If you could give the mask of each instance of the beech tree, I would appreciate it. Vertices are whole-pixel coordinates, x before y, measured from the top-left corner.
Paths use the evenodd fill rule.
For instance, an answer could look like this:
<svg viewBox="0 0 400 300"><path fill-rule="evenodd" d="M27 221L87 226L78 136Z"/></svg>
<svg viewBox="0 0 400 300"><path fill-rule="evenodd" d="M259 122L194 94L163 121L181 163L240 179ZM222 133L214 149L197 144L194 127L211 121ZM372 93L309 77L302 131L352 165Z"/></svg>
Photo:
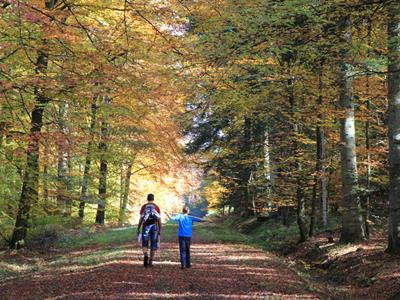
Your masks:
<svg viewBox="0 0 400 300"><path fill-rule="evenodd" d="M388 56L389 60L388 71L388 89L389 111L388 130L389 144L389 169L390 173L389 196L389 229L388 252L400 253L400 4L393 2L388 7Z"/></svg>
<svg viewBox="0 0 400 300"><path fill-rule="evenodd" d="M157 2L144 6L127 0L123 3L117 1L84 3L73 1L3 1L1 7L0 39L3 46L0 51L1 101L0 121L1 137L1 147L5 154L0 154L1 165L7 161L7 168L0 171L3 178L7 172L12 174L14 185L9 185L11 197L6 197L0 192L0 210L8 206L9 210L0 216L0 226L11 247L15 249L24 245L29 228L34 228L39 223L56 220L46 220L46 214L62 217L56 208L57 202L64 215L62 223L73 221L78 214L81 222L93 222L97 206L97 223L102 224L118 221L119 214L123 220L143 197L144 187L136 188L139 181L151 182L157 179L162 182L157 188L164 191L171 183L167 181L161 181L160 177L167 176L172 178L185 169L186 163L181 154L181 137L176 115L181 112L184 82L180 78L178 37L174 34L181 25L172 11ZM126 175L121 211L115 196L118 189L115 179L117 166L122 161L133 161L128 166L137 177ZM114 100L105 107L99 101L105 95ZM22 151L25 147L26 159L22 158ZM176 195L181 194L183 190L176 189ZM14 200L21 189L18 202ZM180 202L175 195L174 202Z"/></svg>
<svg viewBox="0 0 400 300"><path fill-rule="evenodd" d="M35 64L35 74L40 78L44 79L43 83L38 82L34 87L35 106L31 113L31 124L28 145L26 149L27 161L24 174L21 194L18 206L18 210L13 233L10 242L10 246L13 248L19 248L24 245L27 233L29 215L32 205L38 204L39 166L39 155L40 135L43 124L43 117L44 109L49 100L44 90L45 86L41 85L46 82L46 73L48 65L49 55L46 49L39 49L37 52L37 58ZM53 1L45 2L45 7L49 10L53 9L58 1L54 0ZM45 23L42 26L43 31L49 25ZM42 41L44 45L46 43Z"/></svg>
<svg viewBox="0 0 400 300"><path fill-rule="evenodd" d="M342 60L340 63L339 83L340 81L339 94L339 104L342 110L340 134L341 138L341 162L342 184L342 223L341 240L345 242L355 242L366 238L365 224L361 207L359 192L357 166L356 143L356 136L353 95L353 91L352 68L350 62L351 58L348 47L352 43L351 23L351 16L345 16L339 19L339 27L341 31L343 44L341 52Z"/></svg>

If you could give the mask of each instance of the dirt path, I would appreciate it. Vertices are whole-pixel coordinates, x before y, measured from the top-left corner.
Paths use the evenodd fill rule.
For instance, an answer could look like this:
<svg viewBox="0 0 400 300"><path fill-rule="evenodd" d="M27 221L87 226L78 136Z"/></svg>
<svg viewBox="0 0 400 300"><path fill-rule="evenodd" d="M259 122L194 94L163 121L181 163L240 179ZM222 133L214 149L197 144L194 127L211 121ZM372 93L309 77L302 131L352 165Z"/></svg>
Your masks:
<svg viewBox="0 0 400 300"><path fill-rule="evenodd" d="M142 263L142 256L139 247L130 245L120 245L113 248L107 247L88 248L81 251L71 252L62 256L43 262L45 272L39 270L34 274L0 283L0 299L140 299L300 299L318 299L313 293L307 291L307 286L294 272L283 265L275 256L248 246L204 243L195 243L192 247L192 258L193 268L184 270L179 269L178 247L176 243L162 243L162 248L153 268L143 268ZM49 269L53 264L55 269Z"/></svg>

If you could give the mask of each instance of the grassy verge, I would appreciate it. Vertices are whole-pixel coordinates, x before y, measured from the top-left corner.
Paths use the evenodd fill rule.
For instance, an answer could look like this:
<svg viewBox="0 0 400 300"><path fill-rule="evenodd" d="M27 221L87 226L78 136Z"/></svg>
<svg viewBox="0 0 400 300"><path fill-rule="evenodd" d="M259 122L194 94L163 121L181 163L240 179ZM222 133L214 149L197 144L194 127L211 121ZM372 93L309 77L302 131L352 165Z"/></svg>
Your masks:
<svg viewBox="0 0 400 300"><path fill-rule="evenodd" d="M128 227L126 228L122 228L110 229L99 231L93 231L89 228L83 228L74 234L66 234L55 246L60 249L71 249L92 246L113 245L117 245L131 242L135 242L137 229L136 227ZM164 224L162 232L162 236L163 240L171 240L176 235L177 227L175 224Z"/></svg>
<svg viewBox="0 0 400 300"><path fill-rule="evenodd" d="M279 224L275 221L259 222L255 219L243 221L233 218L229 218L223 221L217 220L212 223L208 223L197 226L195 230L198 236L203 240L212 242L217 241L229 243L243 243L259 247L267 251L271 251L278 252L284 248L296 243L298 234L297 226L293 225L287 227Z"/></svg>
<svg viewBox="0 0 400 300"><path fill-rule="evenodd" d="M231 217L223 220L217 219L212 223L202 224L196 228L196 232L203 240L210 241L218 241L232 243L243 243L259 247L267 251L281 254L297 244L299 236L299 230L296 222L292 222L289 226L284 226L280 220L272 219L260 222L256 218L252 218L244 220L237 217ZM332 218L330 226L326 230L334 230L338 225L338 221Z"/></svg>
<svg viewBox="0 0 400 300"><path fill-rule="evenodd" d="M67 270L72 272L97 265L113 261L128 254L126 247L117 247L126 244L132 244L132 246L137 248L136 235L136 227L113 228L84 227L78 230L60 231L59 230L56 243L52 243L52 250L57 250L52 252L44 245L40 248L23 249L17 252L8 250L0 251L0 281L22 276L26 276L34 273L58 270ZM167 224L163 226L162 235L162 241L176 241L176 236L177 228L176 224ZM30 238L32 242L36 239L41 239L45 236L52 235L53 230L46 232L38 232L36 236L32 234ZM79 251L80 255L74 255L73 251ZM96 248L85 249L89 247L94 247Z"/></svg>
<svg viewBox="0 0 400 300"><path fill-rule="evenodd" d="M200 224L195 226L195 233L202 241L209 242L214 242L235 243L248 243L250 242L249 238L245 235L240 233L223 223L206 223Z"/></svg>

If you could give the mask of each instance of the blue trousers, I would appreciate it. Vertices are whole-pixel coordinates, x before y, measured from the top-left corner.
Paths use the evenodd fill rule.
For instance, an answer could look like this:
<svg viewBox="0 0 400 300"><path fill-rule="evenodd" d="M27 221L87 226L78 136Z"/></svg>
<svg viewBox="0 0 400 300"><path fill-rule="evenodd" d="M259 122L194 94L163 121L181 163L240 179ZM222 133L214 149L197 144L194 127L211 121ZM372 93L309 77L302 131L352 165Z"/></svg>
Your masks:
<svg viewBox="0 0 400 300"><path fill-rule="evenodd" d="M180 253L181 267L184 268L189 267L191 266L190 259L190 249L191 237L179 237L179 245Z"/></svg>
<svg viewBox="0 0 400 300"><path fill-rule="evenodd" d="M148 248L150 242L150 249L153 250L157 250L158 248L158 232L159 234L158 226L155 224L149 224L151 225L146 225L143 227L142 236L142 246Z"/></svg>

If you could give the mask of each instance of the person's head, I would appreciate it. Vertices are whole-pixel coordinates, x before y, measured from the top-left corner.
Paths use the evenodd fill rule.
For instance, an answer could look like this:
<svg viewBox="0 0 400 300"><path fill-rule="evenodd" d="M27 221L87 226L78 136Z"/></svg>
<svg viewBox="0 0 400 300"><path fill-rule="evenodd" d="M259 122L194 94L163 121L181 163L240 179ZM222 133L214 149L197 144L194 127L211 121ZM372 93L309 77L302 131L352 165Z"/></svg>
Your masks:
<svg viewBox="0 0 400 300"><path fill-rule="evenodd" d="M190 212L190 211L189 207L185 205L182 210L182 213L185 214L189 214Z"/></svg>
<svg viewBox="0 0 400 300"><path fill-rule="evenodd" d="M152 194L148 194L147 196L147 200L150 202L154 201L154 195Z"/></svg>

